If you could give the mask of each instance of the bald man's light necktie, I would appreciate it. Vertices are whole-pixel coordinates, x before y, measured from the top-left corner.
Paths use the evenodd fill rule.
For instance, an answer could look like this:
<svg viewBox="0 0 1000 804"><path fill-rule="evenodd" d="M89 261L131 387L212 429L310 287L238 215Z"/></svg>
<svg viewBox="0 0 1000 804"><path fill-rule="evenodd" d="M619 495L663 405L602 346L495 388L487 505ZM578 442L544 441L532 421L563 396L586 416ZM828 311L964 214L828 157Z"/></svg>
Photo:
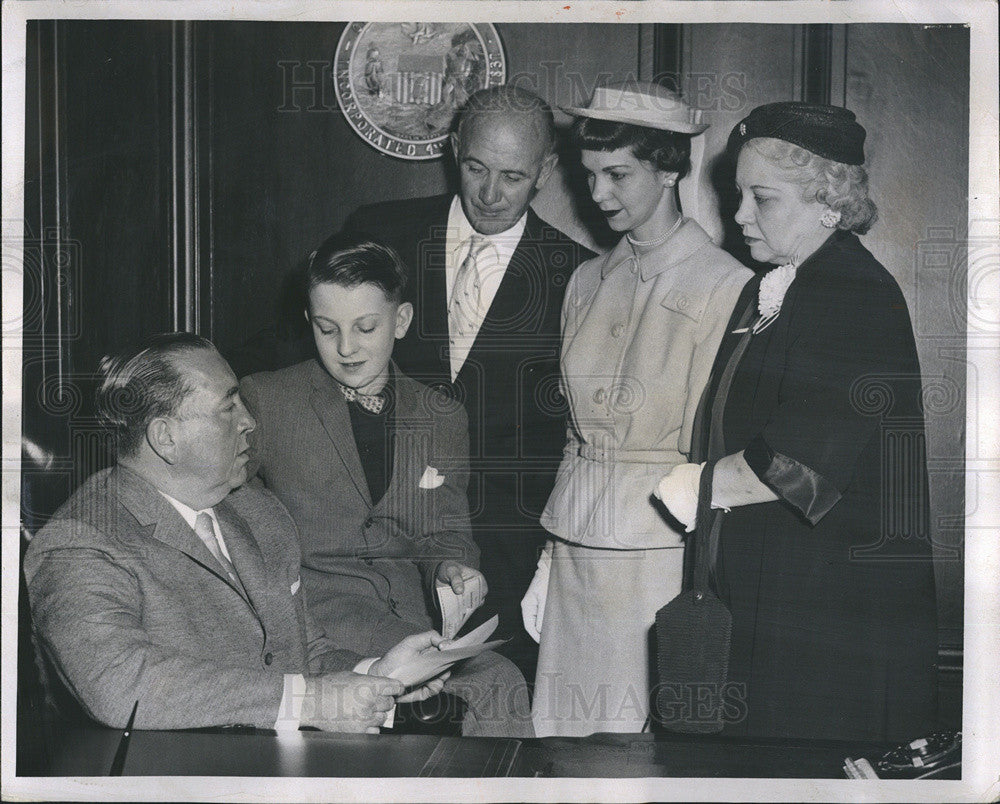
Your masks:
<svg viewBox="0 0 1000 804"><path fill-rule="evenodd" d="M456 275L449 306L449 326L453 337L466 337L474 334L479 316L479 309L481 301L481 282L477 265L478 257L489 243L482 235L474 234L469 241L469 250Z"/></svg>
<svg viewBox="0 0 1000 804"><path fill-rule="evenodd" d="M216 560L227 573L232 581L239 586L240 582L234 567L222 551L215 533L211 516L207 512L202 512L197 515L194 529L196 533Z"/></svg>

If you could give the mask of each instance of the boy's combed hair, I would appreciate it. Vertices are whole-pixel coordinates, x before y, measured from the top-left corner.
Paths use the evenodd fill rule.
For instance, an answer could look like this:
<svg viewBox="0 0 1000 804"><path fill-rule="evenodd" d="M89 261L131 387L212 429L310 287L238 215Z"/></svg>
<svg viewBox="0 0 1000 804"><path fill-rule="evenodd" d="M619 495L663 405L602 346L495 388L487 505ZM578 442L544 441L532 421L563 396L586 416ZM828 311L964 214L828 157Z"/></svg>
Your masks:
<svg viewBox="0 0 1000 804"><path fill-rule="evenodd" d="M398 303L404 300L408 278L406 268L398 254L390 247L371 240L353 240L338 236L334 236L323 243L310 258L306 276L306 287L307 291L320 284L332 283L351 288L368 283L378 286L390 301Z"/></svg>

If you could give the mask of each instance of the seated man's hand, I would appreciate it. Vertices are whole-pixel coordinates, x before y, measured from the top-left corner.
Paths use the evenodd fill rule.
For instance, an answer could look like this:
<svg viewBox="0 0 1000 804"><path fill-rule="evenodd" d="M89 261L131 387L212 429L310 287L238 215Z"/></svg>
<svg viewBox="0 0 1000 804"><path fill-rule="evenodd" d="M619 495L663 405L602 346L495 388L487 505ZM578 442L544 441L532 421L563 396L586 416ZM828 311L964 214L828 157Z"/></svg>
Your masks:
<svg viewBox="0 0 1000 804"><path fill-rule="evenodd" d="M406 637L373 664L369 670L370 674L387 676L397 669L413 661L423 652L445 646L448 641L435 631L428 631ZM450 674L446 671L398 698L398 702L405 703L423 700L439 693Z"/></svg>
<svg viewBox="0 0 1000 804"><path fill-rule="evenodd" d="M436 648L446 641L443 636L432 630L407 636L393 647L382 657L373 663L368 671L370 675L379 676L389 676L397 669L413 661L422 653L432 648Z"/></svg>
<svg viewBox="0 0 1000 804"><path fill-rule="evenodd" d="M484 576L477 570L452 560L442 561L437 570L436 577L439 582L449 584L456 595L465 594L465 582L477 577L481 580L481 594L477 594L470 602L473 609L479 607L484 601L488 590L488 586Z"/></svg>
<svg viewBox="0 0 1000 804"><path fill-rule="evenodd" d="M402 682L394 679L348 672L336 672L306 678L306 691L300 718L300 725L315 727L325 731L360 733L377 733L386 716L395 704L395 697L403 693L404 689Z"/></svg>
<svg viewBox="0 0 1000 804"><path fill-rule="evenodd" d="M442 691L445 683L452 673L449 670L436 677L429 680L423 684L414 688L409 692L397 698L397 703L408 703L421 701L436 695Z"/></svg>

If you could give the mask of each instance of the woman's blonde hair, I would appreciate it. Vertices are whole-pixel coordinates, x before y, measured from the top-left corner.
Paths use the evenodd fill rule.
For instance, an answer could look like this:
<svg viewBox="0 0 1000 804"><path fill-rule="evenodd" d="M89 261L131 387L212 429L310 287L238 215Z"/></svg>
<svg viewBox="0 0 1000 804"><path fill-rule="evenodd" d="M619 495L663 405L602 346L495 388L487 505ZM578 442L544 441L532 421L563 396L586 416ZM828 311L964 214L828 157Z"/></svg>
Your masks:
<svg viewBox="0 0 1000 804"><path fill-rule="evenodd" d="M843 164L817 155L796 145L780 139L762 137L749 140L744 147L752 147L761 155L773 161L788 172L792 180L802 185L804 201L815 200L842 214L837 228L865 235L878 217L877 207L868 195L868 175L863 166Z"/></svg>

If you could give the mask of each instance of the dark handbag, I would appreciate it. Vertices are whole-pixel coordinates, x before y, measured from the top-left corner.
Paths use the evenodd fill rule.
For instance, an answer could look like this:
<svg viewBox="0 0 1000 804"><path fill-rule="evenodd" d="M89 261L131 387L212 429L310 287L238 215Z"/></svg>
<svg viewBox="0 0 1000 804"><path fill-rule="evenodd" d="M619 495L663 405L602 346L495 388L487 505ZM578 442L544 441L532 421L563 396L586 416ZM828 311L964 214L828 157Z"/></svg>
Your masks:
<svg viewBox="0 0 1000 804"><path fill-rule="evenodd" d="M681 593L655 614L655 630L659 679L655 690L652 717L667 730L688 733L715 733L722 729L732 625L732 615L722 602L708 587L709 566L717 545L723 512L711 509L711 493L714 462L707 462L701 475L696 528L688 537L688 549L694 551L694 567L689 581Z"/></svg>

